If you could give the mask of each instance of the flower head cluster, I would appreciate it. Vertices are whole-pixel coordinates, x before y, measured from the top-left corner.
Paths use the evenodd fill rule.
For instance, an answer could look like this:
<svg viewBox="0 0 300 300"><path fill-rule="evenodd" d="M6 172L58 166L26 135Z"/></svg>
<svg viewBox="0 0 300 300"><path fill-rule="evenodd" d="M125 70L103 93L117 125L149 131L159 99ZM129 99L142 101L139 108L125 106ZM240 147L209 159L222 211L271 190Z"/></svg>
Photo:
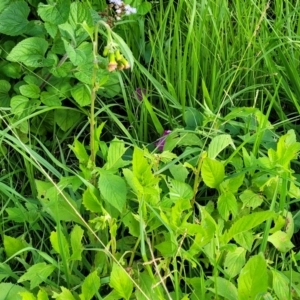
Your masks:
<svg viewBox="0 0 300 300"><path fill-rule="evenodd" d="M110 72L117 70L129 69L130 68L130 64L120 52L117 48L115 51L115 49L108 46L106 46L103 52L103 56L105 57L108 56L109 61L108 63L107 70Z"/></svg>
<svg viewBox="0 0 300 300"><path fill-rule="evenodd" d="M109 3L110 3L110 7L114 9L116 14L116 20L120 20L124 15L128 15L135 14L137 11L137 9L133 7L129 6L131 5L126 4L121 0L110 0Z"/></svg>

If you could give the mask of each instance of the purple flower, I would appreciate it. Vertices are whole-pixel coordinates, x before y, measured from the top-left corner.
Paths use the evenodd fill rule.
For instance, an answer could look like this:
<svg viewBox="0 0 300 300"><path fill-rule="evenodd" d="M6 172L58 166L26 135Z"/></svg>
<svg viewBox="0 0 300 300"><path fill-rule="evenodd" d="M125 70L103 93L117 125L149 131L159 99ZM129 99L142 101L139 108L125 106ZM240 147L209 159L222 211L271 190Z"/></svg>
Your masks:
<svg viewBox="0 0 300 300"><path fill-rule="evenodd" d="M137 99L141 101L143 100L143 95L145 95L147 91L146 90L145 88L139 88L141 87L137 88L135 92L136 92Z"/></svg>
<svg viewBox="0 0 300 300"><path fill-rule="evenodd" d="M161 137L155 142L155 146L157 147L159 151L163 151L164 145L165 145L165 141L167 137L171 132L171 130L164 130L162 137Z"/></svg>

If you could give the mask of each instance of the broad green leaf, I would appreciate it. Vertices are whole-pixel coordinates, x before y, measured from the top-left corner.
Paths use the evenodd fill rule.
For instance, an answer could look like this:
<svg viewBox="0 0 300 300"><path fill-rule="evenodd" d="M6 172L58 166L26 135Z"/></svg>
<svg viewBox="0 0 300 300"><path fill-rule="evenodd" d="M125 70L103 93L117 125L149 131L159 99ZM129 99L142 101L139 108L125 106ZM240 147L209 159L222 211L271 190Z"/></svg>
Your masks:
<svg viewBox="0 0 300 300"><path fill-rule="evenodd" d="M228 219L231 212L234 218L237 214L238 209L237 202L237 201L233 193L229 192L224 192L226 193L222 193L218 198L217 206L220 214L225 221L228 221Z"/></svg>
<svg viewBox="0 0 300 300"><path fill-rule="evenodd" d="M39 15L43 21L51 23L57 25L64 23L68 20L70 9L70 1L68 0L57 0L51 4L47 4L39 3L38 7L38 11L37 11Z"/></svg>
<svg viewBox="0 0 300 300"><path fill-rule="evenodd" d="M179 164L173 165L172 164L169 168L169 172L170 171L174 179L182 182L186 182L185 181L187 178L189 173L186 167L180 163Z"/></svg>
<svg viewBox="0 0 300 300"><path fill-rule="evenodd" d="M70 258L72 260L77 260L81 261L81 255L84 248L81 241L82 241L84 232L82 228L76 224L73 228L70 235L70 240L71 244L72 254Z"/></svg>
<svg viewBox="0 0 300 300"><path fill-rule="evenodd" d="M68 56L73 65L77 66L83 63L87 60L85 53L80 49L74 47L73 44L65 39L63 39L65 49Z"/></svg>
<svg viewBox="0 0 300 300"><path fill-rule="evenodd" d="M47 293L44 289L40 288L38 293L37 296L37 300L49 300L48 294Z"/></svg>
<svg viewBox="0 0 300 300"><path fill-rule="evenodd" d="M263 202L263 196L255 193L251 190L247 189L241 193L239 197L243 203L243 207L248 207L254 209L260 206Z"/></svg>
<svg viewBox="0 0 300 300"><path fill-rule="evenodd" d="M4 9L0 14L0 33L8 35L13 36L21 35L27 31L28 25L29 23L27 19L30 12L30 9L28 5L25 1L17 1L13 2L11 1Z"/></svg>
<svg viewBox="0 0 300 300"><path fill-rule="evenodd" d="M91 91L89 87L85 84L81 83L77 83L72 89L71 92L72 96L74 99L81 107L89 105L91 102Z"/></svg>
<svg viewBox="0 0 300 300"><path fill-rule="evenodd" d="M104 171L100 171L100 177L98 182L98 186L103 197L108 203L114 207L119 211L122 212L126 202L127 189L126 186L124 179L117 175L114 175Z"/></svg>
<svg viewBox="0 0 300 300"><path fill-rule="evenodd" d="M89 26L93 26L93 22L88 4L79 2L73 2L72 4L71 2L70 9L69 22L73 27L77 27L75 26L84 22Z"/></svg>
<svg viewBox="0 0 300 300"><path fill-rule="evenodd" d="M53 106L59 106L61 105L61 101L58 96L58 95L45 91L43 91L42 93L41 91L40 99L43 104L50 107Z"/></svg>
<svg viewBox="0 0 300 300"><path fill-rule="evenodd" d="M132 189L136 194L142 194L144 190L143 186L141 184L138 179L130 169L125 168L121 171L123 171L124 178L125 178L127 183Z"/></svg>
<svg viewBox="0 0 300 300"><path fill-rule="evenodd" d="M208 290L211 290L216 296L216 294L224 298L224 299L233 300L238 300L238 294L236 286L233 283L226 279L219 277L215 278L213 277L209 277L215 284L216 287L214 288L208 288Z"/></svg>
<svg viewBox="0 0 300 300"><path fill-rule="evenodd" d="M51 37L52 38L54 39L58 31L58 26L54 24L47 22L46 23L45 21L44 26L47 32Z"/></svg>
<svg viewBox="0 0 300 300"><path fill-rule="evenodd" d="M10 99L11 99L10 95L8 93L11 88L11 86L9 82L5 80L0 80L0 102L2 107L9 107L10 103ZM0 67L0 72L3 71L2 67L1 69ZM4 72L5 74L5 71Z"/></svg>
<svg viewBox="0 0 300 300"><path fill-rule="evenodd" d="M112 271L110 275L110 282L109 284L111 288L112 288L118 293L119 297L121 297L127 300L131 298L133 288L133 284L131 278L130 278L128 273L122 267L115 263L113 263L113 266Z"/></svg>
<svg viewBox="0 0 300 300"><path fill-rule="evenodd" d="M19 95L12 97L11 102L11 109L12 113L21 118L21 117L30 115L33 111L34 112L39 105L41 103L37 100L30 100L26 97Z"/></svg>
<svg viewBox="0 0 300 300"><path fill-rule="evenodd" d="M70 257L69 244L66 238L62 232L57 232L52 231L50 237L50 241L53 248L56 252L67 259L71 258Z"/></svg>
<svg viewBox="0 0 300 300"><path fill-rule="evenodd" d="M22 300L22 298L19 293L26 292L26 289L18 285L17 285L10 283L0 283L0 292L1 290L0 296L0 300Z"/></svg>
<svg viewBox="0 0 300 300"><path fill-rule="evenodd" d="M218 156L220 152L230 145L235 149L235 147L232 139L230 135L226 134L220 134L222 135L217 135L217 136L213 138L209 145L208 150L208 156L209 158L214 159Z"/></svg>
<svg viewBox="0 0 300 300"><path fill-rule="evenodd" d="M91 300L98 290L99 290L100 286L100 279L98 275L97 276L97 271L95 271L91 273L85 278L81 288L82 289L82 293L80 295L80 299L85 300Z"/></svg>
<svg viewBox="0 0 300 300"><path fill-rule="evenodd" d="M178 250L178 244L174 236L171 235L173 234L165 234L165 241L162 242L154 246L162 255L164 257L174 257Z"/></svg>
<svg viewBox="0 0 300 300"><path fill-rule="evenodd" d="M278 271L272 269L271 272L272 272L273 282L273 288L275 293L279 300L280 299L289 299L290 289L290 283L288 279L285 275Z"/></svg>
<svg viewBox="0 0 300 300"><path fill-rule="evenodd" d="M235 176L234 176L223 181L220 186L221 190L224 191L234 193L236 193L240 187L243 183L244 179L244 173L242 173Z"/></svg>
<svg viewBox="0 0 300 300"><path fill-rule="evenodd" d="M89 160L89 156L83 143L82 143L75 138L74 143L75 144L71 146L71 145L69 146L72 150L76 156L76 157L79 161L79 163L84 165L85 166L87 165Z"/></svg>
<svg viewBox="0 0 300 300"><path fill-rule="evenodd" d="M28 269L26 273L22 275L18 281L19 282L30 281L30 289L32 289L36 287L47 279L52 273L55 269L55 266L47 264L43 262L44 263L37 263L33 265Z"/></svg>
<svg viewBox="0 0 300 300"><path fill-rule="evenodd" d="M31 84L27 84L29 85L23 85L19 87L20 93L24 96L30 98L39 98L40 94L40 88L38 86Z"/></svg>
<svg viewBox="0 0 300 300"><path fill-rule="evenodd" d="M63 109L59 109L55 111L55 121L58 126L64 131L66 131L77 124L78 124L81 117L81 114L77 111L76 111L69 109L65 108L67 109L61 110Z"/></svg>
<svg viewBox="0 0 300 300"><path fill-rule="evenodd" d="M292 249L294 246L295 245L291 242L289 237L287 233L282 231L278 231L268 237L268 241L273 244L273 246L281 252L285 253Z"/></svg>
<svg viewBox="0 0 300 300"><path fill-rule="evenodd" d="M123 218L122 219L123 224L128 228L130 235L134 236L135 237L140 237L140 224L131 212L127 212Z"/></svg>
<svg viewBox="0 0 300 300"><path fill-rule="evenodd" d="M30 37L25 39L24 39L15 46L11 51L7 57L7 61L8 60L15 62L19 62L29 67L46 67L50 66L55 62L45 59L44 56L48 48L48 43L45 39L38 37Z"/></svg>
<svg viewBox="0 0 300 300"><path fill-rule="evenodd" d="M5 235L3 235L3 240L4 250L6 254L7 259L8 258L12 256L19 251L26 247L26 243L20 240L20 238L16 238Z"/></svg>
<svg viewBox="0 0 300 300"><path fill-rule="evenodd" d="M0 80L0 93L6 94L10 91L11 87L11 84L6 80Z"/></svg>
<svg viewBox="0 0 300 300"><path fill-rule="evenodd" d="M22 297L22 300L36 300L36 296L35 298L34 294L31 293L27 291L26 292L22 292L18 294Z"/></svg>
<svg viewBox="0 0 300 300"><path fill-rule="evenodd" d="M151 3L147 1L143 1L140 5L139 3L137 10L138 8L137 13L141 15L145 15L152 9L152 5Z"/></svg>
<svg viewBox="0 0 300 300"><path fill-rule="evenodd" d="M204 182L208 187L213 188L218 188L218 187L224 179L225 175L225 172L224 165L220 162L207 157L203 159L203 162L201 170L202 177Z"/></svg>
<svg viewBox="0 0 300 300"><path fill-rule="evenodd" d="M262 255L255 255L250 258L243 269L241 271L240 275L238 279L238 299L245 299L254 300L264 293L266 293L268 289L268 278L267 267L266 262Z"/></svg>
<svg viewBox="0 0 300 300"><path fill-rule="evenodd" d="M232 278L239 274L241 270L245 263L245 259L246 251L245 249L241 247L237 247L234 251L230 252L227 253L224 263L224 267L227 274Z"/></svg>
<svg viewBox="0 0 300 300"><path fill-rule="evenodd" d="M263 211L261 212L257 212L244 216L236 221L230 228L226 236L226 239L228 243L235 235L236 235L250 230L254 228L269 219L273 217L275 217L275 213L271 211Z"/></svg>
<svg viewBox="0 0 300 300"><path fill-rule="evenodd" d="M98 198L90 189L91 188L88 188L84 191L83 196L83 204L88 211L102 213L102 206Z"/></svg>
<svg viewBox="0 0 300 300"><path fill-rule="evenodd" d="M124 141L118 140L120 139L115 138L110 144L108 150L107 157L107 161L104 167L104 169L109 170L116 171L120 168L124 167L130 163L129 161L124 161L122 158L127 148L125 148Z"/></svg>
<svg viewBox="0 0 300 300"><path fill-rule="evenodd" d="M254 239L252 231L247 231L235 235L234 238L235 242L250 252L252 248L252 246Z"/></svg>
<svg viewBox="0 0 300 300"><path fill-rule="evenodd" d="M4 74L7 77L11 78L16 79L20 78L23 74L22 66L18 63L15 63L6 61L1 64L0 67L0 73Z"/></svg>
<svg viewBox="0 0 300 300"><path fill-rule="evenodd" d="M138 289L135 290L136 299L143 300L155 299L159 299L159 295L161 295L162 294L161 285L155 285L155 283L160 279L156 278L152 278L148 273L144 271L144 272L138 274L138 284L141 289L141 290ZM144 293L140 292L143 291Z"/></svg>
<svg viewBox="0 0 300 300"><path fill-rule="evenodd" d="M191 186L183 182L169 178L170 183L169 188L169 193L170 199L174 202L178 201L179 199L186 200L188 204L188 207L190 207L190 201L193 197L194 196L194 192Z"/></svg>
<svg viewBox="0 0 300 300"><path fill-rule="evenodd" d="M55 292L53 292L53 294L52 298L56 299L57 300L78 300L72 295L71 291L66 288L62 286L61 288L62 292L59 294Z"/></svg>
<svg viewBox="0 0 300 300"><path fill-rule="evenodd" d="M186 107L184 115L184 120L186 124L187 129L190 130L195 130L197 127L202 125L203 121L203 116L198 109L191 107Z"/></svg>

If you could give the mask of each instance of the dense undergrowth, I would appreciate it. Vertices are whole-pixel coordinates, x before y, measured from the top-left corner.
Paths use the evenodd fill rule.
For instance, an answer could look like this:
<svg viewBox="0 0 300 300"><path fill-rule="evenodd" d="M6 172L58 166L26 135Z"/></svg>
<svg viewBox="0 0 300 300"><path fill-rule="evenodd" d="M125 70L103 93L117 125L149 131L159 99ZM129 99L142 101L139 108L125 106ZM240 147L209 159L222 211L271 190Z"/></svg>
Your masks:
<svg viewBox="0 0 300 300"><path fill-rule="evenodd" d="M150 1L135 0L130 2L93 0L74 1L68 0L2 0L0 4L0 87L1 110L0 141L0 194L1 204L0 299L22 300L159 299L193 300L200 299L300 299L299 246L299 150L298 134L300 88L299 81L299 1L234 0Z"/></svg>

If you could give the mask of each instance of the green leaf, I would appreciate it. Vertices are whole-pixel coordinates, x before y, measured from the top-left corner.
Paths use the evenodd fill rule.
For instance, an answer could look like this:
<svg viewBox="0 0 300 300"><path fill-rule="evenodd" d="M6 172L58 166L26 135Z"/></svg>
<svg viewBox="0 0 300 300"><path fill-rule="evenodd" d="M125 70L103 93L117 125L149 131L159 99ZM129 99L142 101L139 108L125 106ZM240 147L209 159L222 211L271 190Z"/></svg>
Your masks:
<svg viewBox="0 0 300 300"><path fill-rule="evenodd" d="M50 241L52 246L55 251L63 257L66 257L66 259L70 259L69 244L66 238L62 232L57 232L52 231L50 237Z"/></svg>
<svg viewBox="0 0 300 300"><path fill-rule="evenodd" d="M284 299L289 298L288 295L290 295L290 283L288 279L285 275L280 272L276 270L272 269L271 272L272 272L273 282L273 288L275 293L279 300L280 299Z"/></svg>
<svg viewBox="0 0 300 300"><path fill-rule="evenodd" d="M140 224L136 218L134 217L133 213L129 212L127 212L125 216L122 219L123 224L128 228L130 235L134 236L135 237L139 237L140 235Z"/></svg>
<svg viewBox="0 0 300 300"><path fill-rule="evenodd" d="M48 295L46 291L43 289L41 287L37 295L37 300L49 300Z"/></svg>
<svg viewBox="0 0 300 300"><path fill-rule="evenodd" d="M189 173L187 169L183 164L180 163L175 165L170 165L169 167L169 171L170 171L174 179L182 182L186 182L185 181L187 178Z"/></svg>
<svg viewBox="0 0 300 300"><path fill-rule="evenodd" d="M79 112L69 109L68 110L67 108L63 110L61 109L56 110L55 113L54 118L57 125L64 131L66 131L79 122L81 115Z"/></svg>
<svg viewBox="0 0 300 300"><path fill-rule="evenodd" d="M35 298L34 294L31 293L27 291L25 292L23 292L19 293L22 298L22 300L36 300L36 296Z"/></svg>
<svg viewBox="0 0 300 300"><path fill-rule="evenodd" d="M27 84L29 85L23 85L19 87L20 93L24 96L30 98L39 98L40 94L40 89L37 85L31 84Z"/></svg>
<svg viewBox="0 0 300 300"><path fill-rule="evenodd" d="M61 101L57 95L46 91L42 91L40 96L41 102L45 105L49 107L54 106L59 106L61 105Z"/></svg>
<svg viewBox="0 0 300 300"><path fill-rule="evenodd" d="M144 272L138 274L138 284L141 289L144 293L143 293L138 289L135 290L136 299L140 300L159 299L159 293L161 296L162 292L161 289L161 285L155 285L157 279L156 278L152 278L148 273L144 271Z"/></svg>
<svg viewBox="0 0 300 300"><path fill-rule="evenodd" d="M268 288L268 278L266 262L264 258L260 255L255 255L249 259L245 266L242 270L238 279L238 299L245 299L254 300L260 298L258 297L267 292Z"/></svg>
<svg viewBox="0 0 300 300"><path fill-rule="evenodd" d="M20 64L16 63L11 63L7 61L5 61L0 67L0 73L4 74L7 77L11 78L16 79L20 78L23 74L22 67Z"/></svg>
<svg viewBox="0 0 300 300"><path fill-rule="evenodd" d="M107 161L104 167L104 169L109 170L116 171L120 168L124 167L130 163L129 161L124 161L122 158L127 148L125 148L124 141L118 140L120 139L115 138L110 144L107 155Z"/></svg>
<svg viewBox="0 0 300 300"><path fill-rule="evenodd" d="M98 183L98 186L103 197L108 203L114 207L119 211L122 212L126 202L127 189L126 186L124 179L117 175L114 175L104 171L101 171L100 176Z"/></svg>
<svg viewBox="0 0 300 300"><path fill-rule="evenodd" d="M234 251L230 252L227 253L224 263L224 267L227 274L232 278L239 274L241 270L245 263L245 259L246 251L245 249L241 247L237 247Z"/></svg>
<svg viewBox="0 0 300 300"><path fill-rule="evenodd" d="M53 292L53 294L52 298L53 298L57 300L76 300L76 298L72 295L71 291L66 288L62 286L61 288L62 292L59 294L58 294L55 292Z"/></svg>
<svg viewBox="0 0 300 300"><path fill-rule="evenodd" d="M51 23L57 25L64 23L68 20L70 9L70 1L68 0L56 0L54 3L48 4L39 3L38 8L38 13L39 15L43 21Z"/></svg>
<svg viewBox="0 0 300 300"><path fill-rule="evenodd" d="M169 193L170 199L174 202L178 201L180 199L186 200L187 204L188 202L188 208L190 204L190 201L193 197L194 196L194 192L191 186L183 182L173 179L169 178L170 183L169 188Z"/></svg>
<svg viewBox="0 0 300 300"><path fill-rule="evenodd" d="M133 285L131 278L130 278L128 273L122 267L115 263L113 263L113 266L112 271L110 277L110 282L109 284L111 288L112 288L118 293L119 297L125 298L126 300L130 299L131 295L132 295Z"/></svg>
<svg viewBox="0 0 300 300"><path fill-rule="evenodd" d="M213 292L213 293L218 295L224 298L224 299L233 300L238 300L238 294L236 286L228 280L220 277L209 277L215 284L216 288L212 289L213 288L209 288L207 289Z"/></svg>
<svg viewBox="0 0 300 300"><path fill-rule="evenodd" d="M224 165L220 162L207 157L203 159L203 162L201 170L202 177L204 182L208 187L213 188L217 188L221 183L224 179L225 175L225 172Z"/></svg>
<svg viewBox="0 0 300 300"><path fill-rule="evenodd" d="M96 294L100 287L100 279L98 275L97 276L97 271L94 271L85 278L83 283L82 286L82 292L80 296L81 299L84 300L91 300L95 294Z"/></svg>
<svg viewBox="0 0 300 300"><path fill-rule="evenodd" d="M89 26L91 26L93 25L93 21L91 15L88 4L79 2L72 2L70 8L69 22L75 29L76 25L80 24L84 22Z"/></svg>
<svg viewBox="0 0 300 300"><path fill-rule="evenodd" d="M226 239L228 243L235 235L236 235L250 230L276 215L274 212L270 211L264 211L260 212L257 212L244 216L236 221L231 227L226 235Z"/></svg>
<svg viewBox="0 0 300 300"><path fill-rule="evenodd" d="M11 98L11 110L13 114L14 114L20 118L24 116L28 116L29 115L36 110L40 103L40 101L36 100L30 100L26 97L19 95L18 95Z"/></svg>
<svg viewBox="0 0 300 300"><path fill-rule="evenodd" d="M186 107L184 115L184 120L186 124L187 129L190 130L195 130L197 127L202 125L203 121L203 116L198 109L191 107Z"/></svg>
<svg viewBox="0 0 300 300"><path fill-rule="evenodd" d="M102 213L102 206L99 200L96 196L91 190L92 189L88 188L84 191L83 196L83 204L88 211Z"/></svg>
<svg viewBox="0 0 300 300"><path fill-rule="evenodd" d="M218 198L217 206L220 214L225 221L228 221L229 216L230 212L231 212L234 218L237 214L238 209L237 202L237 201L233 193L229 192L224 192L226 193L222 193Z"/></svg>
<svg viewBox="0 0 300 300"><path fill-rule="evenodd" d="M260 206L263 202L263 196L255 193L252 191L248 189L246 191L245 189L239 197L243 203L243 207L249 207L254 209Z"/></svg>
<svg viewBox="0 0 300 300"><path fill-rule="evenodd" d="M176 254L178 250L178 244L174 236L171 235L173 234L167 234L169 233L165 234L165 240L162 242L154 246L154 248L158 250L162 255L164 257L174 257Z"/></svg>
<svg viewBox="0 0 300 300"><path fill-rule="evenodd" d="M72 254L70 258L72 260L77 260L81 261L81 255L84 248L81 242L83 237L84 232L82 228L76 224L73 228L70 235L70 240L71 244Z"/></svg>
<svg viewBox="0 0 300 300"><path fill-rule="evenodd" d="M253 231L247 231L235 235L234 238L235 242L250 252L252 248L252 246L254 239L252 232Z"/></svg>
<svg viewBox="0 0 300 300"><path fill-rule="evenodd" d="M19 62L29 67L48 67L52 65L55 61L45 59L44 56L48 48L48 43L45 39L38 37L31 37L23 40L16 45L11 51L7 57L7 61L8 60L15 62Z"/></svg>
<svg viewBox="0 0 300 300"><path fill-rule="evenodd" d="M27 19L30 12L30 9L28 5L25 1L16 1L8 4L2 12L1 11L0 18L0 33L12 36L15 36L20 35L26 32L29 23Z"/></svg>
<svg viewBox="0 0 300 300"><path fill-rule="evenodd" d="M37 263L30 267L25 274L22 275L18 281L18 282L29 281L30 281L30 289L32 289L36 287L47 279L55 269L55 266L47 264L43 262L44 263Z"/></svg>
<svg viewBox="0 0 300 300"><path fill-rule="evenodd" d="M85 84L81 83L77 83L71 90L71 94L75 101L82 107L91 104L91 91L89 87Z"/></svg>
<svg viewBox="0 0 300 300"><path fill-rule="evenodd" d="M145 15L146 14L152 9L152 5L151 3L147 1L143 1L142 3L138 5L138 8L137 13L141 15Z"/></svg>
<svg viewBox="0 0 300 300"><path fill-rule="evenodd" d="M268 237L268 241L273 244L273 246L281 252L285 253L292 249L294 246L295 245L291 242L289 237L287 233L282 231L278 231Z"/></svg>
<svg viewBox="0 0 300 300"><path fill-rule="evenodd" d="M11 237L6 235L3 235L3 240L4 250L6 254L7 259L8 258L12 256L19 251L26 247L26 244L18 238Z"/></svg>
<svg viewBox="0 0 300 300"><path fill-rule="evenodd" d="M77 49L73 46L72 42L70 42L65 39L63 39L65 49L68 56L73 65L77 66L85 62L86 61L86 57L85 53L81 50L77 48Z"/></svg>
<svg viewBox="0 0 300 300"><path fill-rule="evenodd" d="M208 157L212 159L215 159L221 151L225 149L226 147L230 145L235 149L235 147L232 139L230 135L226 134L220 134L222 135L217 135L217 136L213 138L209 145L208 150Z"/></svg>
<svg viewBox="0 0 300 300"><path fill-rule="evenodd" d="M0 296L0 300L22 300L22 299L19 293L26 292L26 289L20 286L12 284L13 283L0 283L0 289L1 293Z"/></svg>
<svg viewBox="0 0 300 300"><path fill-rule="evenodd" d="M47 22L46 23L45 21L44 26L47 32L51 37L52 38L54 39L55 38L58 31L58 26L54 24Z"/></svg>

